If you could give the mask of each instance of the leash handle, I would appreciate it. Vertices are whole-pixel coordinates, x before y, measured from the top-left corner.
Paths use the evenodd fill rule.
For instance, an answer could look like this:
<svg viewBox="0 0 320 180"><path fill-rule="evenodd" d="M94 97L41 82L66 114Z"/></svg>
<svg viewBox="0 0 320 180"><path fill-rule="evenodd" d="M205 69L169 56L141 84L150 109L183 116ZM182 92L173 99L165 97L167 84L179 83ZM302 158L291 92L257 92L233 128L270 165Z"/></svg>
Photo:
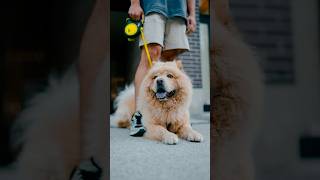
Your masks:
<svg viewBox="0 0 320 180"><path fill-rule="evenodd" d="M152 66L152 62L150 54L148 49L146 40L145 40L143 31L143 27L142 26L140 30L141 32L141 38L143 42L144 46L147 56L149 64L150 69Z"/></svg>

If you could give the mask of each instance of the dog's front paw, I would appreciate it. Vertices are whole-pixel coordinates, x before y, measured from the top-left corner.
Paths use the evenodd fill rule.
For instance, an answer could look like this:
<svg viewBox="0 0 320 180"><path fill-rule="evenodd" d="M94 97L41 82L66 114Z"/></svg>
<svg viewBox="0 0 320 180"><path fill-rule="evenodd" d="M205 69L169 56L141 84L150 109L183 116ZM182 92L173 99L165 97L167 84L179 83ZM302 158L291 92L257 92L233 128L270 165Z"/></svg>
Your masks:
<svg viewBox="0 0 320 180"><path fill-rule="evenodd" d="M162 142L166 144L172 145L173 144L177 144L178 142L178 136L176 134L169 132L170 133L166 133L163 137Z"/></svg>
<svg viewBox="0 0 320 180"><path fill-rule="evenodd" d="M192 142L202 142L203 140L203 136L199 133L197 131L191 130L186 134L185 139Z"/></svg>

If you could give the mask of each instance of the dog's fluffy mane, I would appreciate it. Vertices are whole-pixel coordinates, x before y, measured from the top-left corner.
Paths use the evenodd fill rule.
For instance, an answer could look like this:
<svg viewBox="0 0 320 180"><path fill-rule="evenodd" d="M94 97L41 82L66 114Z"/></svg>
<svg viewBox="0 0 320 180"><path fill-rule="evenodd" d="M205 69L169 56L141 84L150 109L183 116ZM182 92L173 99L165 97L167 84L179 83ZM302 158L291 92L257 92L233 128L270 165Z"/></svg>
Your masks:
<svg viewBox="0 0 320 180"><path fill-rule="evenodd" d="M145 106L153 107L150 111L159 111L159 110L168 112L171 111L175 111L179 108L188 109L191 103L192 95L192 86L190 78L186 74L183 70L182 66L181 61L175 61L166 63L159 61L154 64L154 65L148 72L145 77L141 85L140 91L139 94L146 98L142 101L138 100L138 104L140 102ZM119 93L115 100L114 107L116 108L116 112L111 116L110 121L110 125L113 127L129 127L129 120L134 112L135 103L134 96L135 90L133 84L127 86L124 90ZM162 71L170 72L179 79L177 82L179 87L176 91L176 94L171 97L165 101L160 101L155 98L154 92L150 89L150 85L152 81L153 74Z"/></svg>
<svg viewBox="0 0 320 180"><path fill-rule="evenodd" d="M143 89L141 89L141 93L145 93L147 101L145 101L154 107L161 107L161 109L164 109L168 111L173 111L177 108L179 108L183 103L187 107L189 107L191 102L190 102L192 94L192 86L191 81L187 75L185 73L182 68L182 65L179 65L180 61L176 62L170 62L173 63L177 63L176 67L173 66L169 66L161 62L158 62L153 69L152 69L147 73L146 77L142 83L142 87L146 87ZM170 98L166 101L160 101L156 99L154 93L150 88L150 84L151 84L153 80L152 79L153 74L157 73L161 73L164 72L169 72L173 74L175 78L174 79L175 83L176 82L178 87L177 87L175 95Z"/></svg>

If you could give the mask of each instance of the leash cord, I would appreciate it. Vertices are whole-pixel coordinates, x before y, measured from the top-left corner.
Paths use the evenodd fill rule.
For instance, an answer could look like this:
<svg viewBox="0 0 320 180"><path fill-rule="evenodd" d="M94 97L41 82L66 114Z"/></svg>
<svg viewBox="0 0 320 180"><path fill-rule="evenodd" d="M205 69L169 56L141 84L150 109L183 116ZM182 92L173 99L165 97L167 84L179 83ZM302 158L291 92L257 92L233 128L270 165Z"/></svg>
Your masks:
<svg viewBox="0 0 320 180"><path fill-rule="evenodd" d="M149 51L147 45L147 43L144 37L143 28L140 29L141 33L141 38L143 42L144 46L147 56L149 64L150 69L152 66L152 62Z"/></svg>

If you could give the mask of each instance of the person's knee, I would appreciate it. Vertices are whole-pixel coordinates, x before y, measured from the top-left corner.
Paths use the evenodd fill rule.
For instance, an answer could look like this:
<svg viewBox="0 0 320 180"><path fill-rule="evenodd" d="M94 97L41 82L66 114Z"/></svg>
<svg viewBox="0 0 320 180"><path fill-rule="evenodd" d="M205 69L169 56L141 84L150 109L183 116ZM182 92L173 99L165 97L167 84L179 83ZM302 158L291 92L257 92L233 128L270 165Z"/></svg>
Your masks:
<svg viewBox="0 0 320 180"><path fill-rule="evenodd" d="M161 57L161 53L162 49L160 45L156 44L149 44L148 47L148 51L150 56L152 60L152 61L156 61L157 60ZM141 57L138 69L141 68L147 68L149 65L149 61L147 55L147 54L144 47L141 47Z"/></svg>
<svg viewBox="0 0 320 180"><path fill-rule="evenodd" d="M148 47L150 55L153 61L158 60L160 58L161 54L161 46L159 45L151 45Z"/></svg>
<svg viewBox="0 0 320 180"><path fill-rule="evenodd" d="M162 60L167 61L172 61L177 58L177 56L185 51L186 50L180 49L174 49L170 50L167 50L162 52L161 57Z"/></svg>

